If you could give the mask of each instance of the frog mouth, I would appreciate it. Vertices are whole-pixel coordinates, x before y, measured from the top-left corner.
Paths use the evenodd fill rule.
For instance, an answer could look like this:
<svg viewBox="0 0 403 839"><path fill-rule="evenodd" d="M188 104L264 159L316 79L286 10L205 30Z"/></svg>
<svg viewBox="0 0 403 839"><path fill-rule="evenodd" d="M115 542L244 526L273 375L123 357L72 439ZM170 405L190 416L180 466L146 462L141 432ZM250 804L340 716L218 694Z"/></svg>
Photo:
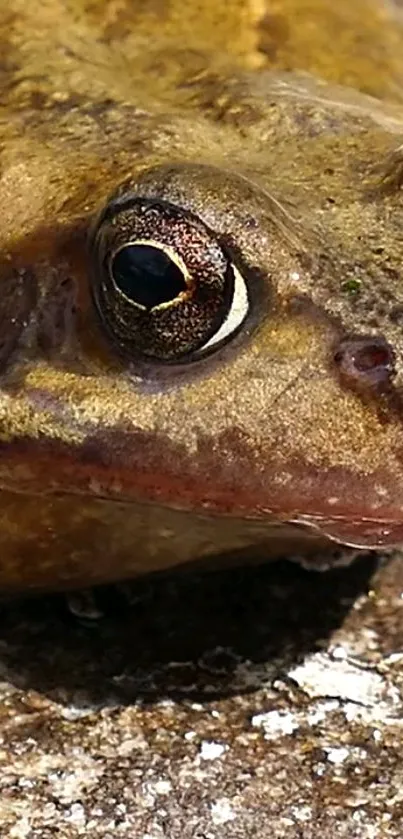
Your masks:
<svg viewBox="0 0 403 839"><path fill-rule="evenodd" d="M135 446L133 434L109 439L104 431L101 438L93 437L85 444L77 445L51 440L34 441L22 438L0 445L0 489L27 495L79 496L103 499L111 503L155 505L200 516L254 521L262 526L291 525L349 547L365 550L380 550L403 545L403 479L399 472L392 474L383 472L360 475L341 468L316 469L311 465L301 462L289 463L288 468L292 481L285 482L277 458L267 459L262 470L247 470L238 459L231 472L231 459L213 464L207 446L196 459L180 458L176 449L171 454L165 441L157 441L155 437L140 435Z"/></svg>
<svg viewBox="0 0 403 839"><path fill-rule="evenodd" d="M377 550L397 548L403 544L403 522L399 521L365 517L361 518L350 518L339 516L332 518L327 518L320 516L309 516L302 515L289 520L290 524L307 527L316 531L320 534L325 536L335 543L348 547L365 550Z"/></svg>
<svg viewBox="0 0 403 839"><path fill-rule="evenodd" d="M14 470L1 470L0 479L0 488L9 492L32 497L43 495L70 498L74 497L91 498L105 501L114 506L122 503L126 506L163 507L168 510L193 514L197 517L219 520L223 519L243 520L251 525L256 524L260 533L267 527L267 533L273 530L278 533L283 530L287 531L290 527L301 533L301 545L307 535L317 536L321 541L325 538L336 544L363 551L383 551L397 548L403 544L403 521L392 518L371 517L367 516L310 514L298 513L288 514L283 511L265 508L264 512L240 507L223 509L221 505L211 503L203 507L175 498L165 499L135 495L116 476L112 481L105 476L90 474L86 470L82 470L81 475L76 473L73 478L64 473L63 485L57 480L50 480L48 486L44 488L42 470L34 476L28 475L26 468L13 474Z"/></svg>

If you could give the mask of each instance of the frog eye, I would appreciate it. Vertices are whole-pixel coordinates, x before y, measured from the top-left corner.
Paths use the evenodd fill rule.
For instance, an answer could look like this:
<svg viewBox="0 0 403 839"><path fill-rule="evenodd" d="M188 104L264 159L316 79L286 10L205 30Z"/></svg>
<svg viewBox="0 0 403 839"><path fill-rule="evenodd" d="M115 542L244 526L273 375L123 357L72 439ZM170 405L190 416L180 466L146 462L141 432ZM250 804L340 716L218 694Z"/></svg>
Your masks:
<svg viewBox="0 0 403 839"><path fill-rule="evenodd" d="M91 236L92 263L93 267L92 294L102 324L124 353L130 357L165 362L193 360L218 348L239 330L248 313L249 305L247 286L241 274L215 236L200 219L167 202L129 196L109 204L96 223Z"/></svg>

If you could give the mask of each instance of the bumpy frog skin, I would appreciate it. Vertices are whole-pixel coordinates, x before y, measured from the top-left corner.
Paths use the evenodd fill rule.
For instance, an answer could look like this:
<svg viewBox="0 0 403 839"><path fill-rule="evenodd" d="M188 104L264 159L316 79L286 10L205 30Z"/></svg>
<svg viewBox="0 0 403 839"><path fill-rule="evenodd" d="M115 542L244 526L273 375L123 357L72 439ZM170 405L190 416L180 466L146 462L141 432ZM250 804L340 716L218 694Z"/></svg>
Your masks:
<svg viewBox="0 0 403 839"><path fill-rule="evenodd" d="M377 4L340 2L334 24L335 43L315 48L323 34L321 20L336 14L331 2L291 2L180 3L174 0L44 0L39 5L10 0L0 9L0 368L0 585L2 589L69 587L130 576L192 561L248 560L307 552L319 563L328 544L381 548L403 543L403 183L402 30ZM162 249L182 282L197 249L192 225L203 231L223 268L229 290L213 329L225 328L215 343L211 327L189 352L175 353L185 329L178 300L172 304L172 327L159 335L168 353L153 352L152 327L142 326L146 352L130 319L131 303L110 280L116 244L147 242ZM169 226L172 214L179 219L182 257L153 228L132 232L132 216L150 206ZM326 72L325 52L331 84L296 69ZM304 23L311 49L304 65Z"/></svg>

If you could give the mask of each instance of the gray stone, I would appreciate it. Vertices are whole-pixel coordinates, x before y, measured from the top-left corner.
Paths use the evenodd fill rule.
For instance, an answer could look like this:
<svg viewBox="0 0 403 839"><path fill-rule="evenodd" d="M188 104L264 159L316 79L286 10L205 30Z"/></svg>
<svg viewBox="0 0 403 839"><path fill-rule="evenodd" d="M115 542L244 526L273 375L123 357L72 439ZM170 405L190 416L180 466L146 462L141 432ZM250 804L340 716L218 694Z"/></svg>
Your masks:
<svg viewBox="0 0 403 839"><path fill-rule="evenodd" d="M377 565L373 557L360 558L352 566L322 573L308 572L288 562L200 575L178 573L135 582L126 588L131 603L118 590L104 589L97 595L104 618L84 624L71 616L61 595L4 603L0 618L0 790L0 835L12 839L72 839L76 837L148 839L284 839L400 839L403 835L403 732L402 709L403 659L403 566L399 554Z"/></svg>

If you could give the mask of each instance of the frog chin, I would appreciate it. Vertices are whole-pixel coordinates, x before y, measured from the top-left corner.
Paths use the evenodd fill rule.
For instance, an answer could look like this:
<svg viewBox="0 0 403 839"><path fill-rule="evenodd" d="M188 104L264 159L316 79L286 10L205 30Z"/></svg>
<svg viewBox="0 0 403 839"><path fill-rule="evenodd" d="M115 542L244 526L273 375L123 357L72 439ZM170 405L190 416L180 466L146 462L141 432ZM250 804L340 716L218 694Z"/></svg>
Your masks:
<svg viewBox="0 0 403 839"><path fill-rule="evenodd" d="M365 550L389 550L403 546L403 522L370 517L357 518L337 517L331 519L326 517L310 515L301 515L292 519L288 523L306 526L329 538L333 542L348 547Z"/></svg>

